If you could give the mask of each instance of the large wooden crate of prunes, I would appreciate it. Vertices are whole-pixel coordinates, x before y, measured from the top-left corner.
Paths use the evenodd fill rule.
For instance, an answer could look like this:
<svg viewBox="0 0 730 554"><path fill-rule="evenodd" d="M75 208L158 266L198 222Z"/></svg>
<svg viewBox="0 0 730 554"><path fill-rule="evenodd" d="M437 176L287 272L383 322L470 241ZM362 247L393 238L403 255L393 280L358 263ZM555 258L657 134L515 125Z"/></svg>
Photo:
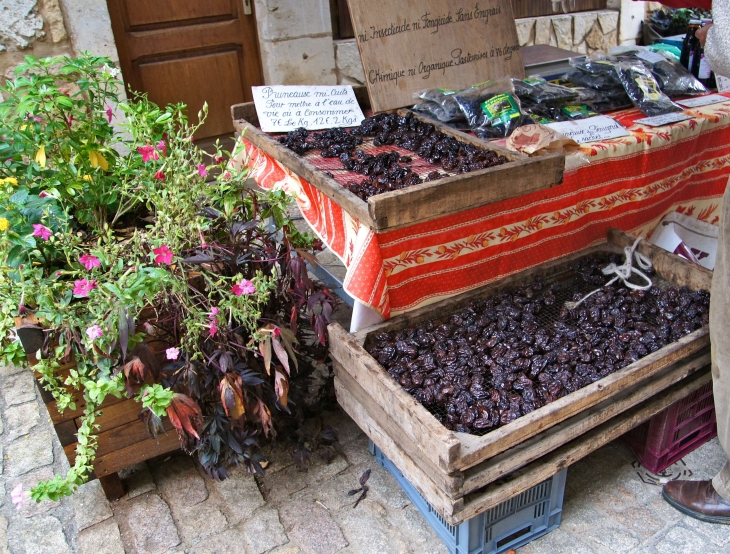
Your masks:
<svg viewBox="0 0 730 554"><path fill-rule="evenodd" d="M571 311L564 306L610 280L600 272L612 254L620 265L634 238L612 229L605 243L349 335L337 323L328 327L338 402L429 503L452 525L459 524L538 484L574 462L616 438L710 381L708 312L711 272L643 242L636 249L653 261L653 290L636 292L615 284L613 292L600 291Z"/></svg>
<svg viewBox="0 0 730 554"><path fill-rule="evenodd" d="M386 231L479 207L544 189L562 183L565 161L563 154L553 154L531 158L487 142L407 109L389 115L406 123L396 143L392 137L380 144L377 136L352 134L353 129L345 129L346 135L339 133L340 139L358 141L357 145L341 150L345 143L337 144L326 156L317 148L297 153L280 142L286 134L270 135L261 131L254 103L244 103L231 107L234 127L249 142L319 190L361 223L376 231ZM345 167L341 160L342 153L354 158L358 150L365 156L382 156L376 163L390 165L389 174L394 171L417 176L417 184L368 196L363 190L352 189L351 185L372 174L369 170L353 171L354 162ZM452 142L466 146L467 156L459 155L460 165L443 165L441 148ZM364 111L370 107L365 87L355 87L356 96ZM423 140L430 141L437 136L443 137L440 141L421 150ZM323 131L311 131L306 135L309 142ZM485 157L493 161L480 169L480 162L484 165ZM469 161L477 150L482 154ZM383 118L389 114L376 114Z"/></svg>

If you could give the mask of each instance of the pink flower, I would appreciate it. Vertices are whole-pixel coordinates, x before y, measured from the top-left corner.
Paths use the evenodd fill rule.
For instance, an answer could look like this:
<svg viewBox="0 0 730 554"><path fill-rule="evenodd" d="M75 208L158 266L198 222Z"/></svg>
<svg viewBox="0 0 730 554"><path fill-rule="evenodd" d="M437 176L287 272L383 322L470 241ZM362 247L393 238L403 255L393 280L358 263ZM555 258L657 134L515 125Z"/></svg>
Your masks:
<svg viewBox="0 0 730 554"><path fill-rule="evenodd" d="M137 148L138 152L142 155L143 162L147 162L150 160L158 160L159 156L154 146L150 145L145 145Z"/></svg>
<svg viewBox="0 0 730 554"><path fill-rule="evenodd" d="M88 254L84 254L79 258L79 262L88 270L92 270L93 268L101 266L100 260L94 256Z"/></svg>
<svg viewBox="0 0 730 554"><path fill-rule="evenodd" d="M163 156L167 156L167 149L166 144L164 140L160 140L157 144L156 147L162 154Z"/></svg>
<svg viewBox="0 0 730 554"><path fill-rule="evenodd" d="M85 277L84 279L74 281L74 285L73 294L76 296L87 297L90 292L97 287L97 281L95 280L88 281Z"/></svg>
<svg viewBox="0 0 730 554"><path fill-rule="evenodd" d="M68 127L71 127L73 123L74 117L72 113L67 119L67 123Z"/></svg>
<svg viewBox="0 0 730 554"><path fill-rule="evenodd" d="M211 320L215 318L216 314L217 316L219 312L219 310L217 307L213 307L209 316L208 316Z"/></svg>
<svg viewBox="0 0 730 554"><path fill-rule="evenodd" d="M214 158L214 162L217 164L219 164L223 162L224 158L223 156L217 156Z"/></svg>
<svg viewBox="0 0 730 554"><path fill-rule="evenodd" d="M33 118L35 122L40 122L42 121L41 117L37 116L34 116Z"/></svg>
<svg viewBox="0 0 730 554"><path fill-rule="evenodd" d="M200 163L197 167L198 174L202 177L205 178L208 174L208 172L205 165Z"/></svg>
<svg viewBox="0 0 730 554"><path fill-rule="evenodd" d="M46 191L41 191L39 194L39 198L43 198L51 195Z"/></svg>
<svg viewBox="0 0 730 554"><path fill-rule="evenodd" d="M210 323L209 328L209 332L211 337L214 337L215 335L218 331L217 322L216 320L212 320Z"/></svg>
<svg viewBox="0 0 730 554"><path fill-rule="evenodd" d="M237 296L245 295L249 295L255 293L255 287L253 283L247 279L243 279L240 283L237 284L232 287L232 293Z"/></svg>
<svg viewBox="0 0 730 554"><path fill-rule="evenodd" d="M32 236L41 238L46 241L51 237L52 233L50 229L45 226L41 224L33 224L33 230Z"/></svg>
<svg viewBox="0 0 730 554"><path fill-rule="evenodd" d="M15 505L16 509L20 509L20 506L23 500L22 482L11 491L11 499L13 504Z"/></svg>
<svg viewBox="0 0 730 554"><path fill-rule="evenodd" d="M113 112L111 107L109 106L107 106L106 114L107 116L108 122L111 123L112 121Z"/></svg>
<svg viewBox="0 0 730 554"><path fill-rule="evenodd" d="M168 245L164 245L160 247L152 250L155 255L155 262L158 264L164 263L165 264L170 265L173 257L173 252L169 250Z"/></svg>
<svg viewBox="0 0 730 554"><path fill-rule="evenodd" d="M275 327L273 331L273 337L276 338L280 336L281 335L281 331L279 327Z"/></svg>
<svg viewBox="0 0 730 554"><path fill-rule="evenodd" d="M178 348L170 348L166 349L166 358L169 360L177 360L179 356L180 352Z"/></svg>
<svg viewBox="0 0 730 554"><path fill-rule="evenodd" d="M165 181L165 176L162 170L158 170L154 175L154 178L157 180L161 181Z"/></svg>
<svg viewBox="0 0 730 554"><path fill-rule="evenodd" d="M86 333L90 340L94 340L103 336L103 331L99 325L94 325L86 329Z"/></svg>
<svg viewBox="0 0 730 554"><path fill-rule="evenodd" d="M223 175L223 178L226 180L230 180L231 178L231 173L229 171L225 171Z"/></svg>

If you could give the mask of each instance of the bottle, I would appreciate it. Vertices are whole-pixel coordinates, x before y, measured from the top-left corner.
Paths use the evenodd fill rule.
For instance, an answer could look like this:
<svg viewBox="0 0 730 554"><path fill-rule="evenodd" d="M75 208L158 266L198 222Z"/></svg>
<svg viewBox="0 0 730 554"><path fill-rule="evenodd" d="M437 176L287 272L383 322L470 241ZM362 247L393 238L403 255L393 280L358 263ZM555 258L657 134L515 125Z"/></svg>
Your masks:
<svg viewBox="0 0 730 554"><path fill-rule="evenodd" d="M717 82L715 72L710 67L710 76L708 82L706 86L709 89L717 89ZM701 23L702 27L707 26L705 25L710 24L714 21L710 18L702 18Z"/></svg>
<svg viewBox="0 0 730 554"><path fill-rule="evenodd" d="M704 49L698 39L696 40L694 46L694 52L692 58L691 72L704 86L709 88L710 84L712 71L704 53Z"/></svg>
<svg viewBox="0 0 730 554"><path fill-rule="evenodd" d="M699 29L701 24L701 21L697 19L691 19L686 35L683 41L682 49L680 59L680 63L689 70L691 70L694 50L695 45L698 41L695 36L695 31Z"/></svg>

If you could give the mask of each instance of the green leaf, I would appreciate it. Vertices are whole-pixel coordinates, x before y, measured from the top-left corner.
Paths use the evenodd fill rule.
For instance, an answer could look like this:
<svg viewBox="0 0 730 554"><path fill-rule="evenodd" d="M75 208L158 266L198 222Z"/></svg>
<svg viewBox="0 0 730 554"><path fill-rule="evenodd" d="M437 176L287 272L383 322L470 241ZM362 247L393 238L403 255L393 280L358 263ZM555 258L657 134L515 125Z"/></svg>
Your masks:
<svg viewBox="0 0 730 554"><path fill-rule="evenodd" d="M9 251L7 256L6 263L11 267L16 268L27 259L26 254L25 248L20 245L16 245Z"/></svg>
<svg viewBox="0 0 730 554"><path fill-rule="evenodd" d="M17 206L22 207L29 195L29 191L25 188L21 187L8 200Z"/></svg>

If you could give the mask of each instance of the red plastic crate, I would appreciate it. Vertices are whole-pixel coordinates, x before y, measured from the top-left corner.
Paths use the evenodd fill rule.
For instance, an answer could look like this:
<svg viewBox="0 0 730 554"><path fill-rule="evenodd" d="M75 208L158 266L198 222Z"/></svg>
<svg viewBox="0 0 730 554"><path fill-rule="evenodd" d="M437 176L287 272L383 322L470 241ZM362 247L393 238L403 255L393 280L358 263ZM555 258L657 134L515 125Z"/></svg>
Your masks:
<svg viewBox="0 0 730 554"><path fill-rule="evenodd" d="M717 436L717 429L712 384L709 383L687 397L675 403L640 426L625 434L624 439L636 455L641 464L650 471L656 474L708 441Z"/></svg>

